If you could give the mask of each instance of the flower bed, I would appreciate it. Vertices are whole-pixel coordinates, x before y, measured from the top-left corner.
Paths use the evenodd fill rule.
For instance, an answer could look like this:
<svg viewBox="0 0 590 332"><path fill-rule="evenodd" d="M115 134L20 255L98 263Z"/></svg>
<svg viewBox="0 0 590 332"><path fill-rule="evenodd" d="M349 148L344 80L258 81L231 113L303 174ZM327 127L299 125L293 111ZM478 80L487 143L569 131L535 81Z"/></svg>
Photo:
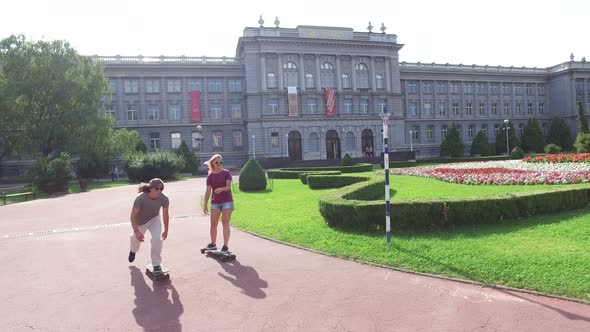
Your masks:
<svg viewBox="0 0 590 332"><path fill-rule="evenodd" d="M419 176L433 178L453 183L472 184L507 185L562 184L566 184L590 182L590 162L565 162L553 163L529 162L524 160L457 163L433 166L417 167L390 170L390 174Z"/></svg>
<svg viewBox="0 0 590 332"><path fill-rule="evenodd" d="M523 161L529 163L590 163L590 153L584 153L578 154L573 153L569 154L562 154L546 155L531 157L527 157L523 158Z"/></svg>

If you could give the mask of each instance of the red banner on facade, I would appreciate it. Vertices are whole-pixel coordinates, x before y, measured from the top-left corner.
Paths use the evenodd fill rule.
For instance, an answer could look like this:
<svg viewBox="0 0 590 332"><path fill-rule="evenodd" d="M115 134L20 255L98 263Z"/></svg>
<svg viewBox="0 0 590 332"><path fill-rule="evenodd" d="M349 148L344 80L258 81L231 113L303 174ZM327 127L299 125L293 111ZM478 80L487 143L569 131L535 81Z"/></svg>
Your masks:
<svg viewBox="0 0 590 332"><path fill-rule="evenodd" d="M191 122L194 123L198 123L202 122L201 115L201 114L200 91L196 90L190 92L190 96L191 118Z"/></svg>
<svg viewBox="0 0 590 332"><path fill-rule="evenodd" d="M289 117L293 117L298 116L298 101L297 88L295 87L287 87L288 91L288 115Z"/></svg>
<svg viewBox="0 0 590 332"><path fill-rule="evenodd" d="M335 116L336 114L336 102L335 89L333 88L325 88L326 106L326 116Z"/></svg>

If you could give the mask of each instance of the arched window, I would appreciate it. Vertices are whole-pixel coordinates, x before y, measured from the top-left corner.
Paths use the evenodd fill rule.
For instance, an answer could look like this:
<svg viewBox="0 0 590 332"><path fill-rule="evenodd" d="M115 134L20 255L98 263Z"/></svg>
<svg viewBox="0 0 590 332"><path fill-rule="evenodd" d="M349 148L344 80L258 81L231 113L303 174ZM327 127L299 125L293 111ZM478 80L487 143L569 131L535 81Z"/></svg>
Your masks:
<svg viewBox="0 0 590 332"><path fill-rule="evenodd" d="M350 89L351 87L351 82L349 74L345 74L347 73L341 75L343 76L341 77L342 81L342 88L345 89Z"/></svg>
<svg viewBox="0 0 590 332"><path fill-rule="evenodd" d="M234 130L232 140L234 148L235 147L242 147L243 145L243 131L241 130Z"/></svg>
<svg viewBox="0 0 590 332"><path fill-rule="evenodd" d="M202 139L202 133L200 132L192 132L192 147L195 149L199 149Z"/></svg>
<svg viewBox="0 0 590 332"><path fill-rule="evenodd" d="M381 74L377 74L376 77L376 89L384 89L384 83L383 76Z"/></svg>
<svg viewBox="0 0 590 332"><path fill-rule="evenodd" d="M298 73L297 66L294 62L290 61L287 61L283 66L283 78L284 82L283 82L285 86L290 87L288 86L294 87L298 85Z"/></svg>
<svg viewBox="0 0 590 332"><path fill-rule="evenodd" d="M277 82L275 73L271 73L273 72L267 74L267 88L277 88Z"/></svg>
<svg viewBox="0 0 590 332"><path fill-rule="evenodd" d="M216 148L222 148L223 146L223 135L222 131L216 130L212 132L213 143L213 147Z"/></svg>
<svg viewBox="0 0 590 332"><path fill-rule="evenodd" d="M305 84L306 88L314 88L314 75L311 73L306 73L305 78Z"/></svg>
<svg viewBox="0 0 590 332"><path fill-rule="evenodd" d="M335 83L335 79L334 68L332 64L328 62L326 62L321 65L321 81L322 87L334 87Z"/></svg>
<svg viewBox="0 0 590 332"><path fill-rule="evenodd" d="M181 143L181 134L177 132L173 132L172 134L171 132L171 145L172 149L176 149L180 147Z"/></svg>
<svg viewBox="0 0 590 332"><path fill-rule="evenodd" d="M369 88L369 73L367 65L363 63L360 63L356 66L359 88Z"/></svg>

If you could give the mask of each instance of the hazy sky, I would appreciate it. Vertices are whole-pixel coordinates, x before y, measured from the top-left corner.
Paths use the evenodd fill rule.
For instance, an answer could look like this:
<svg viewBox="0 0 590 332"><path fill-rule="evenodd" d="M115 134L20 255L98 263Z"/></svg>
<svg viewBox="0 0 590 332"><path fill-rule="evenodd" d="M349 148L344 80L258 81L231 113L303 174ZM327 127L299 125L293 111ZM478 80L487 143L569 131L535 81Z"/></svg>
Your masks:
<svg viewBox="0 0 590 332"><path fill-rule="evenodd" d="M281 27L294 28L298 25L316 25L350 27L357 31L365 31L370 20L377 31L383 21L388 33L397 34L399 43L405 44L400 53L400 61L465 64L545 67L568 61L572 51L578 61L585 55L590 62L590 1L586 0L505 0L483 1L472 0L422 1L417 0L359 1L251 1L117 0L86 1L56 0L4 0L1 6L0 38L21 33L32 39L66 39L83 55L140 55L234 56L238 38L242 35L244 27L257 27L258 15L263 15L265 26L272 27L275 16L279 17Z"/></svg>

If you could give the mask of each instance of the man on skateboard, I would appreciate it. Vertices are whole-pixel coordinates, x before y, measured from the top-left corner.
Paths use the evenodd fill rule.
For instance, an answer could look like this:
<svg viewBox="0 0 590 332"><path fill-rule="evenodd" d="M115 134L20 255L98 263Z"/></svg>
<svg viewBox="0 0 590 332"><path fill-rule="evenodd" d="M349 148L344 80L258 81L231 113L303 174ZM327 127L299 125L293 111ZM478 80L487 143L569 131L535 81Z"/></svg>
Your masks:
<svg viewBox="0 0 590 332"><path fill-rule="evenodd" d="M133 229L133 233L130 237L130 250L128 258L129 262L133 262L142 242L144 242L144 234L149 229L151 236L151 262L153 265L154 276L162 273L161 262L162 260L161 255L163 242L167 237L169 226L169 200L167 196L163 194L164 184L162 180L158 178L154 178L147 184L142 183L138 189L139 194L135 199L131 213L131 224ZM164 233L161 232L162 224L160 217L160 208L163 212Z"/></svg>

